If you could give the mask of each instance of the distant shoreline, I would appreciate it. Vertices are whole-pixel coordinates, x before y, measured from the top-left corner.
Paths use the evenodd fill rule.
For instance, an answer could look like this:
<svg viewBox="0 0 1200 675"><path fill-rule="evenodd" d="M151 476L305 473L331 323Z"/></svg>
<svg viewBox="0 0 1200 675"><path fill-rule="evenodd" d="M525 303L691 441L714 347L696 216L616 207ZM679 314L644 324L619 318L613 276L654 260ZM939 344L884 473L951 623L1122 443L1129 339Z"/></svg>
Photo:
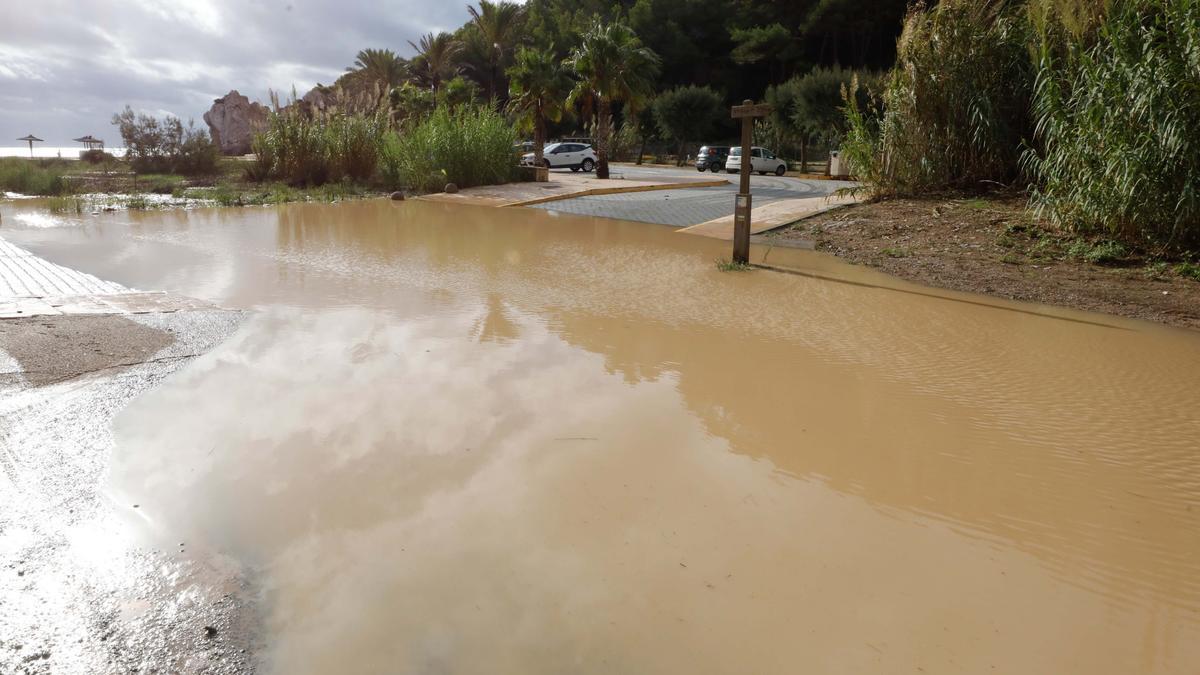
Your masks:
<svg viewBox="0 0 1200 675"><path fill-rule="evenodd" d="M33 147L33 159L57 159L78 160L80 155L85 149L81 147L37 146ZM30 151L28 146L0 146L0 157L17 157L30 158ZM104 151L118 157L125 156L125 147L105 147Z"/></svg>

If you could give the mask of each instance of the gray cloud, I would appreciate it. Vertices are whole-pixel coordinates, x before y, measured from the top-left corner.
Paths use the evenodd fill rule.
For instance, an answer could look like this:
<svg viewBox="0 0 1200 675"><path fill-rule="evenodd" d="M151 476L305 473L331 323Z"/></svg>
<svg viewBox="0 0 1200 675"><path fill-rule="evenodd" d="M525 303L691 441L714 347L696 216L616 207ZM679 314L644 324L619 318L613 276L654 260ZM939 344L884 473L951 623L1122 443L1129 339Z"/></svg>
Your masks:
<svg viewBox="0 0 1200 675"><path fill-rule="evenodd" d="M70 146L70 138L89 133L117 142L110 118L127 104L146 112L199 119L214 99L235 88L253 99L266 100L269 90L303 92L318 82L332 83L363 47L391 48L407 56L412 54L407 42L430 30L452 30L467 20L466 0L400 0L388 3L359 0L1 0L0 5L0 145L16 145L15 138L34 132L51 145Z"/></svg>

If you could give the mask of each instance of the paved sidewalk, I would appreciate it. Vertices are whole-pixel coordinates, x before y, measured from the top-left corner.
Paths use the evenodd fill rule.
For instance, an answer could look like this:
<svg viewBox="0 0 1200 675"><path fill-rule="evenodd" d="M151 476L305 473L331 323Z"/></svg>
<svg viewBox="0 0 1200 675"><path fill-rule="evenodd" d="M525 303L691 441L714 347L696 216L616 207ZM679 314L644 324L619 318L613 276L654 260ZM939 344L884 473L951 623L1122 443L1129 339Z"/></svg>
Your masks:
<svg viewBox="0 0 1200 675"><path fill-rule="evenodd" d="M101 280L93 276L51 263L22 248L15 246L0 237L0 299L29 298L56 296L123 293L132 291L118 284Z"/></svg>
<svg viewBox="0 0 1200 675"><path fill-rule="evenodd" d="M156 292L144 292L122 286L45 260L28 251L0 238L0 319L59 314L126 314L156 312L172 312L184 309L212 309L211 305L202 301Z"/></svg>

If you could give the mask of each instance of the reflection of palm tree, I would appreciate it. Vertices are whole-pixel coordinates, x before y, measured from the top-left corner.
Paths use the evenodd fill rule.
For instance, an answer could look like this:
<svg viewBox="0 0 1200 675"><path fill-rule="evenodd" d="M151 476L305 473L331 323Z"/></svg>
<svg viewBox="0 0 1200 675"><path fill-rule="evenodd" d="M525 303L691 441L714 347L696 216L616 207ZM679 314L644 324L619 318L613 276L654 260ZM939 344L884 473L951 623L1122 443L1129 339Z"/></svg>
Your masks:
<svg viewBox="0 0 1200 675"><path fill-rule="evenodd" d="M389 49L365 49L357 53L353 66L347 68L346 71L357 74L371 84L380 83L389 89L402 83L407 78L408 68L407 61Z"/></svg>
<svg viewBox="0 0 1200 675"><path fill-rule="evenodd" d="M605 24L597 20L583 36L568 62L580 78L570 97L570 103L580 103L586 112L596 112L597 178L608 178L608 149L611 132L611 107L614 102L624 101L631 112L644 103L651 94L660 59L652 50L643 46L631 28L620 22Z"/></svg>
<svg viewBox="0 0 1200 675"><path fill-rule="evenodd" d="M523 14L522 6L506 0L495 2L480 0L478 8L468 6L468 10L484 44L486 49L488 71L487 75L489 100L494 100L500 90L498 84L501 77L501 66L505 56L516 43L518 30Z"/></svg>
<svg viewBox="0 0 1200 675"><path fill-rule="evenodd" d="M457 60L463 46L450 33L443 32L436 34L430 33L422 36L417 43L408 42L419 53L414 62L415 70L428 86L437 91L444 80L452 76L457 71Z"/></svg>
<svg viewBox="0 0 1200 675"><path fill-rule="evenodd" d="M569 95L572 83L567 71L551 50L538 50L523 48L516 53L515 64L507 72L510 79L510 107L517 115L518 121L525 127L533 127L535 163L539 166L542 162L546 133L546 120L559 121L565 109L565 99Z"/></svg>

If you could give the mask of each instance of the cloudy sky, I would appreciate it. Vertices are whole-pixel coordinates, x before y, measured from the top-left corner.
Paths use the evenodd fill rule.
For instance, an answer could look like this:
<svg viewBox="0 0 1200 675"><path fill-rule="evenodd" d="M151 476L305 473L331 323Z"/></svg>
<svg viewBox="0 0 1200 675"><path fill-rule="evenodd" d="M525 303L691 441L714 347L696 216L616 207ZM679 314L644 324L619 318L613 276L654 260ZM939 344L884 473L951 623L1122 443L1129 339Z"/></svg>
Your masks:
<svg viewBox="0 0 1200 675"><path fill-rule="evenodd" d="M468 18L465 0L0 0L0 146L21 145L14 140L31 132L47 141L46 146L72 146L71 138L90 133L117 145L120 139L110 122L112 114L128 104L140 111L195 119L197 124L214 99L235 88L252 99L266 101L269 88L288 93L293 85L302 94L316 83L331 83L364 47L391 48L408 57L413 53L406 41L427 32L457 28Z"/></svg>

